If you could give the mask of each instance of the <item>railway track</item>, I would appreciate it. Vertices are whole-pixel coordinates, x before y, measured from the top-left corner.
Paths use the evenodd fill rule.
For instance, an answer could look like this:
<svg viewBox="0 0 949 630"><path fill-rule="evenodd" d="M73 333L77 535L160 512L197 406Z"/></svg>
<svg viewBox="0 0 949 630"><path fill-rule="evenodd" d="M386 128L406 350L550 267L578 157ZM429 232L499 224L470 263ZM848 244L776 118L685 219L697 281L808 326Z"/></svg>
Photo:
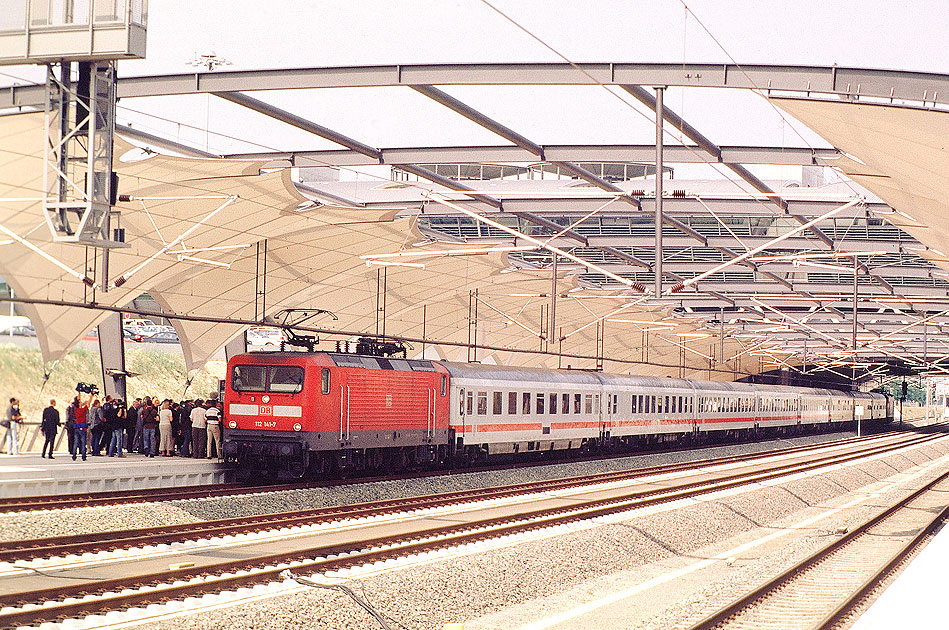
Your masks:
<svg viewBox="0 0 949 630"><path fill-rule="evenodd" d="M310 487L306 484L294 484L277 486L272 484L254 486L238 483L225 483L169 488L153 488L138 490L124 490L92 493L0 498L0 513L77 508L109 505L178 500L257 493L277 489L290 489Z"/></svg>
<svg viewBox="0 0 949 630"><path fill-rule="evenodd" d="M941 524L949 517L949 473L946 473L859 525L840 538L825 546L776 577L719 610L694 626L694 630L709 630L713 628L796 629L831 629L843 624L887 578L932 537Z"/></svg>
<svg viewBox="0 0 949 630"><path fill-rule="evenodd" d="M386 515L416 509L427 509L497 499L531 493L548 492L614 482L621 482L689 470L696 467L696 463L680 463L626 471L621 471L488 488L442 493L435 495L392 499L353 505L319 508L297 512L241 517L180 525L5 542L0 544L0 562L13 562L53 556L77 555L146 545L165 544L171 540L206 538L266 530L315 525L336 521ZM729 456L701 463L706 467L755 462L759 460L815 452L815 446L789 448L764 454ZM860 449L873 438L854 438L823 447L829 449L854 448L846 454L833 454L812 461L810 465L822 465L829 461L844 461L843 457L866 456L867 451ZM794 466L779 464L762 470L760 474L784 474ZM914 436L907 444L928 438ZM877 452L885 451L890 445L881 445ZM734 479L742 479L743 475L734 475Z"/></svg>
<svg viewBox="0 0 949 630"><path fill-rule="evenodd" d="M157 502L251 494L262 492L329 487L353 483L366 483L476 472L487 472L509 468L508 463L490 466L412 472L394 475L345 479L331 479L292 483L249 485L245 483L228 483L166 488L98 492L77 494L44 495L0 498L0 514L27 511L64 509L150 502ZM575 461L591 461L624 457L642 453L623 453L606 456L551 460L545 459L529 462L519 462L517 468L568 463ZM845 438L834 443L841 444L876 436L901 434L897 431L889 431L862 438ZM681 448L649 450L649 454L672 453L684 450L695 451L700 449ZM813 448L812 445L779 450L783 452ZM739 458L757 455L733 456Z"/></svg>
<svg viewBox="0 0 949 630"><path fill-rule="evenodd" d="M760 482L924 444L944 436L917 435L883 445L856 445L833 455L825 453L811 460L785 463L761 462L740 472L734 462L718 466L717 472L704 479L667 477L665 486L631 490L627 488L597 489L585 499L554 495L549 481L530 489L541 495L530 502L520 501L492 509L494 516L480 516L472 509L453 512L448 526L444 516L434 517L430 512L444 505L441 495L409 506L402 501L401 511L415 508L417 516L390 526L383 536L368 524L350 529L342 542L338 526L322 541L318 537L292 544L282 539L279 552L263 553L245 549L221 562L211 554L194 554L197 566L162 565L160 570L141 572L137 566L110 566L109 576L121 567L125 575L76 584L62 579L50 580L42 588L0 593L0 628L27 625L234 589L279 579L279 573L288 568L303 572L320 573L373 564L447 548L465 546L481 541L567 525L661 503ZM499 488L500 496L511 495L511 488ZM248 556L235 561L234 555ZM357 510L369 509L366 503Z"/></svg>

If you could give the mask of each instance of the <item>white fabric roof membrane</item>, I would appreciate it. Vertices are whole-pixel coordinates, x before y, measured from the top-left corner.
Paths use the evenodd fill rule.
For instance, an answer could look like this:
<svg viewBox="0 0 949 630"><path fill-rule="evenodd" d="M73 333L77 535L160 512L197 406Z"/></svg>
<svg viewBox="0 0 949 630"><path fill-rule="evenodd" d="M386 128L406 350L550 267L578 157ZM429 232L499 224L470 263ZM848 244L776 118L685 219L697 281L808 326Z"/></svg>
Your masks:
<svg viewBox="0 0 949 630"><path fill-rule="evenodd" d="M120 193L140 200L118 204L130 248L111 251L110 277L130 271L190 228L196 228L183 243L192 256L228 265L223 268L162 253L119 288L95 293L97 303L121 307L147 291L170 313L253 320L259 307L257 242L267 238L266 314L292 307L328 309L339 319L318 318L311 325L335 330L375 332L377 314L377 268L368 268L360 255L425 250L467 249L472 246L438 243L414 246L427 239L416 230L414 216L398 216L399 209L359 209L308 204L291 183L289 169L260 175L260 163L154 156L141 162L115 162ZM542 305L549 303L550 272L512 269L504 253L425 258L425 268L386 267L385 333L395 335L464 343L469 339L469 291L477 289L483 302L478 305L477 343L507 349L538 350ZM682 351L689 377L729 379L732 373L708 371L709 355L719 355L719 341L697 332L695 320L675 320L658 328L645 323L665 317L666 312L638 304L615 312L630 301L614 293L585 289L564 273L559 284L558 329L568 339L549 350L592 357L596 354L596 319L605 318L605 356L631 361L646 358L649 364L606 363L609 370L656 376L678 375ZM42 214L42 152L45 133L42 114L18 114L0 118L0 223L75 270L85 269L86 247L52 242ZM0 273L21 297L79 302L92 300L80 281L18 243L0 244ZM107 314L95 310L28 304L21 309L35 323L45 362L56 361ZM200 366L243 329L237 325L175 320L189 370ZM592 368L594 360L480 350L478 361L517 365ZM433 344L429 350L448 360L468 360L467 348ZM748 372L757 368L757 358L747 352L726 367ZM725 357L745 352L740 340L726 340ZM211 216L232 195L240 199ZM116 157L131 147L117 140Z"/></svg>
<svg viewBox="0 0 949 630"><path fill-rule="evenodd" d="M943 269L949 269L949 197L949 150L945 141L949 136L949 112L870 103L781 98L774 98L775 103L850 157L839 160L838 168L851 179L868 189L905 216L887 216L886 220L904 230L935 251L917 252Z"/></svg>

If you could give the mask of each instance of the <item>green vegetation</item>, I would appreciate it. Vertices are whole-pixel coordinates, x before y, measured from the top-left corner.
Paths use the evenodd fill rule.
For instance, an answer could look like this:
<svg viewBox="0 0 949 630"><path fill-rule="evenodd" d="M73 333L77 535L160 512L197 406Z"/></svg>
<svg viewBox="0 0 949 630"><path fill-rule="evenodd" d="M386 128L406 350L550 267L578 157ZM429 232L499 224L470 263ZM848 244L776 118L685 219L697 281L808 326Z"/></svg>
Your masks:
<svg viewBox="0 0 949 630"><path fill-rule="evenodd" d="M906 378L907 390L906 402L915 402L925 406L926 400L926 393L925 386L928 381L924 381L921 387L919 379L915 378ZM882 388L893 397L897 404L901 397L902 380L894 380Z"/></svg>
<svg viewBox="0 0 949 630"><path fill-rule="evenodd" d="M39 348L26 348L11 344L0 344L0 401L5 409L10 396L15 396L21 400L21 409L28 422L39 422L42 408L48 405L49 398L56 398L58 408L62 411L75 394L76 382L96 383L103 390L98 352L84 348L76 348L57 364L43 388L43 363ZM183 357L173 352L140 350L126 347L126 370L140 375L128 379L128 397L133 398L146 395L177 399L184 398L187 375ZM195 373L186 397L206 397L217 390L217 381L224 376L225 364L216 360Z"/></svg>

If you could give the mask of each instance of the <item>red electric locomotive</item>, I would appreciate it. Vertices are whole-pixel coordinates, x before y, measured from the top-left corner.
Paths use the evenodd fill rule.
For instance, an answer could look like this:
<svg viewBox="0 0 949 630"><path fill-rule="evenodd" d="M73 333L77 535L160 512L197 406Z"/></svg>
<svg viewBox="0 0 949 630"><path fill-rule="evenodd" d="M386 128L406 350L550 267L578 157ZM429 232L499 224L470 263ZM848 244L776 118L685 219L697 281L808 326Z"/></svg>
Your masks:
<svg viewBox="0 0 949 630"><path fill-rule="evenodd" d="M226 430L223 448L226 461L237 463L250 476L256 471L272 476L301 477L308 469L315 473L361 468L403 467L445 459L448 440L448 371L437 362L341 353L266 352L237 355L229 361L225 389Z"/></svg>

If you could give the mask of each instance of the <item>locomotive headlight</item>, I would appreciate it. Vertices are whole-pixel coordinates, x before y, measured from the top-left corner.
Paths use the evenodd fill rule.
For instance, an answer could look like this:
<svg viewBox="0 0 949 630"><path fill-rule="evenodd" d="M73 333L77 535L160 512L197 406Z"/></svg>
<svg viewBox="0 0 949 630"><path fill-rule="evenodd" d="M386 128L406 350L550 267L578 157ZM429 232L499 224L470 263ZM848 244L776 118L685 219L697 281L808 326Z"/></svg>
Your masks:
<svg viewBox="0 0 949 630"><path fill-rule="evenodd" d="M293 425L293 429L296 431L300 431L302 430L302 426L300 423L296 423Z"/></svg>
<svg viewBox="0 0 949 630"><path fill-rule="evenodd" d="M236 421L232 420L228 423L228 427L232 429L237 428L237 425Z"/></svg>
<svg viewBox="0 0 949 630"><path fill-rule="evenodd" d="M264 395L261 397L261 401L265 403L267 403L270 401L270 397L268 395Z"/></svg>

